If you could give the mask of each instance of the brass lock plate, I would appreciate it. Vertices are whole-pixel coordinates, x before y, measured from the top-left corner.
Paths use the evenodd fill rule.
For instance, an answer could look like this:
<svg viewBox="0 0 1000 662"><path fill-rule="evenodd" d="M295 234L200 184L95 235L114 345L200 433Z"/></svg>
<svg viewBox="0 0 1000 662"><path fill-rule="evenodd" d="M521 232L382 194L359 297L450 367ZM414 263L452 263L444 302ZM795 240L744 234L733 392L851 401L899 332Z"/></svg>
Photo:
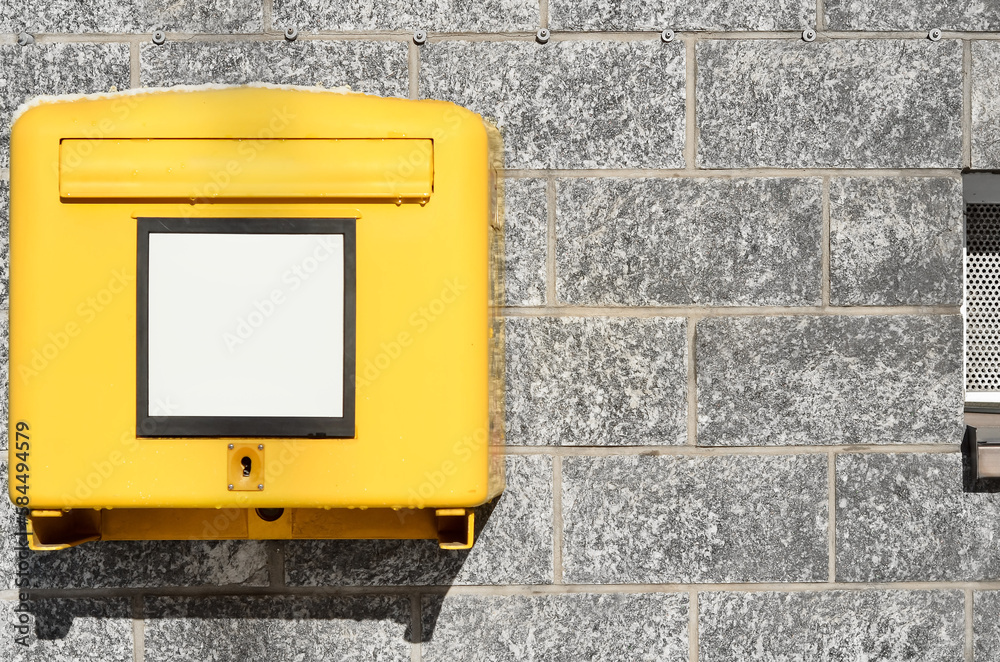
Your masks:
<svg viewBox="0 0 1000 662"><path fill-rule="evenodd" d="M262 491L264 487L264 444L242 443L229 443L227 453L227 489L231 491Z"/></svg>

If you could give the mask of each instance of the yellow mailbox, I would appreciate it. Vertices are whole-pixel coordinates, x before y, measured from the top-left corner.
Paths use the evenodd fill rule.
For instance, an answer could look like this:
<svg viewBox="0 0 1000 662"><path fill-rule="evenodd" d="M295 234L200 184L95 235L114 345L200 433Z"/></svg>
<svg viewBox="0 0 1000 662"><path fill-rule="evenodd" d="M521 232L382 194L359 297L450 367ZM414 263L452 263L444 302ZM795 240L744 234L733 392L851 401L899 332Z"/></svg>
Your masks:
<svg viewBox="0 0 1000 662"><path fill-rule="evenodd" d="M11 137L9 496L28 511L32 548L50 550L99 539L432 538L448 549L472 546L473 509L502 492L502 332L496 314L500 235L491 154L496 134L476 114L445 102L390 99L336 91L251 86L219 89L181 88L37 100L18 116Z"/></svg>

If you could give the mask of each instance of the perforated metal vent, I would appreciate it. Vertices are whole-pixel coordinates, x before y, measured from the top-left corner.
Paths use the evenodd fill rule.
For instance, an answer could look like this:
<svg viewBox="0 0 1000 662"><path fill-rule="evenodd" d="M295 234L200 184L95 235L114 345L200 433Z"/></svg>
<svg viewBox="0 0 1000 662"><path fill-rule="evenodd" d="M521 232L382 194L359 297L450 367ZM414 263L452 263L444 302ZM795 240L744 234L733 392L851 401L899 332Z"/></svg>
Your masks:
<svg viewBox="0 0 1000 662"><path fill-rule="evenodd" d="M966 392L991 392L1000 394L1000 203L967 203L966 208L966 301L965 308L966 330Z"/></svg>

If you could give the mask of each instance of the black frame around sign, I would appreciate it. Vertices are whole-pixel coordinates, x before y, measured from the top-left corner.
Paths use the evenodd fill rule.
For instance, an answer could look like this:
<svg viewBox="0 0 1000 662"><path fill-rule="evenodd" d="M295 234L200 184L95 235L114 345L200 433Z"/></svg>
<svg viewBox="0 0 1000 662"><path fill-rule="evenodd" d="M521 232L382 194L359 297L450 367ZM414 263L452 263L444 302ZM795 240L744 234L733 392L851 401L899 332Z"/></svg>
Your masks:
<svg viewBox="0 0 1000 662"><path fill-rule="evenodd" d="M356 292L356 218L201 218L195 219L142 217L137 219L137 374L136 429L137 437L225 437L352 438L355 434ZM344 400L342 417L303 417L149 416L148 411L148 377L149 237L150 233L277 234L339 234L344 236Z"/></svg>

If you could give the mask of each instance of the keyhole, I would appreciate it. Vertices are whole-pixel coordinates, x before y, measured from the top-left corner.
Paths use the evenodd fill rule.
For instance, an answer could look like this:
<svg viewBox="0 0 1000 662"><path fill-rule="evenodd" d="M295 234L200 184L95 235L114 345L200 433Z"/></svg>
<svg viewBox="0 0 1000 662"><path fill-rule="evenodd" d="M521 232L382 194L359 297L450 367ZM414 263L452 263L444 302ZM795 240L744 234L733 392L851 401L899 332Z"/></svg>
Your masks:
<svg viewBox="0 0 1000 662"><path fill-rule="evenodd" d="M249 477L251 473L252 462L250 458L245 456L241 459L241 463L243 468L243 477Z"/></svg>

